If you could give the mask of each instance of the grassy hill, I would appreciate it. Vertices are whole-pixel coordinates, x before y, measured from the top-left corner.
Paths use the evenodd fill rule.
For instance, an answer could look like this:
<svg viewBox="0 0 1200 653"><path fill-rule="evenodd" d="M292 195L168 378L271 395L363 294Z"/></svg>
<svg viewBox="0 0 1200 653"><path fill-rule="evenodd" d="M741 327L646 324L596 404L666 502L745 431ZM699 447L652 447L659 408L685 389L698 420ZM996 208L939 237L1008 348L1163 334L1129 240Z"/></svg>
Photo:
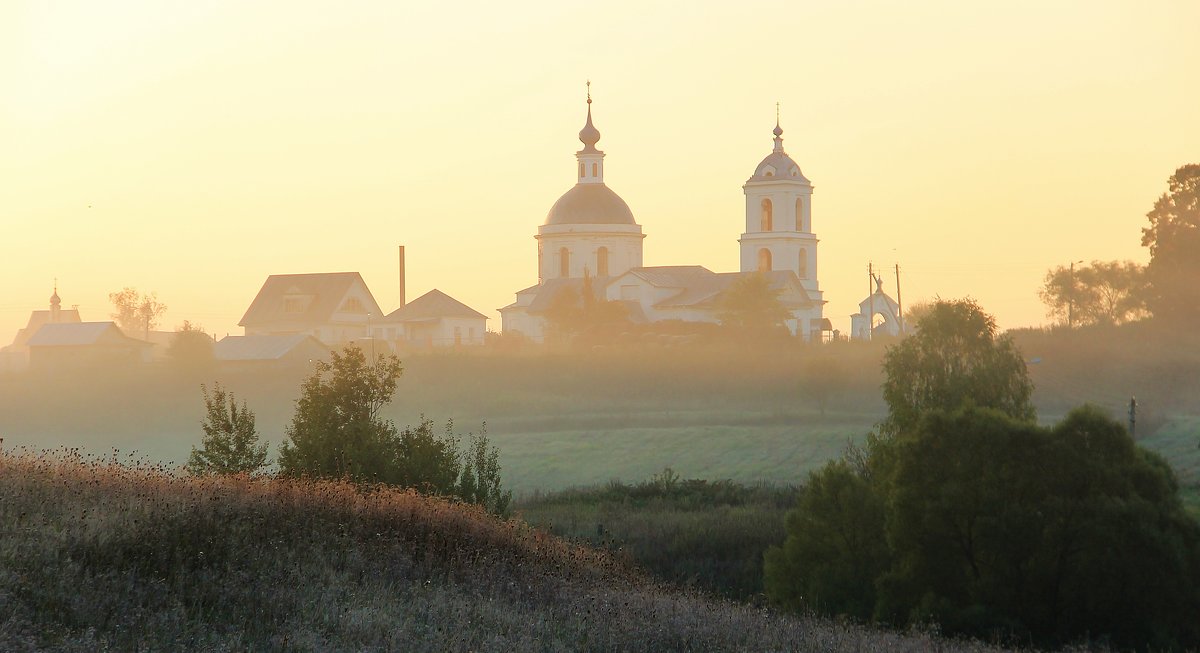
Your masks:
<svg viewBox="0 0 1200 653"><path fill-rule="evenodd" d="M200 479L177 477L158 467L60 454L36 457L0 455L0 650L11 651L731 651L996 650L980 644L948 642L927 634L895 634L844 623L797 617L700 597L653 582L606 553L566 542L517 521L500 522L470 507L392 489L362 491L345 484L238 478Z"/></svg>

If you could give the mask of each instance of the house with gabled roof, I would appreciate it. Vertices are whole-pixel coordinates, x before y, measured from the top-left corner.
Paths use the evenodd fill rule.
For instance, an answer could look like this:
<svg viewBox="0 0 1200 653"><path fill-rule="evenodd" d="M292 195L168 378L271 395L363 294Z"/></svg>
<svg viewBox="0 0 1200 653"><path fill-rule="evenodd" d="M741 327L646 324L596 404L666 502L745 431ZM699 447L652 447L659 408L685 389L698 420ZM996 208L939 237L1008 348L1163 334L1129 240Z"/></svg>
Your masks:
<svg viewBox="0 0 1200 653"><path fill-rule="evenodd" d="M368 336L371 323L383 319L383 313L360 274L356 272L285 274L269 276L239 323L245 329L245 335L280 335L303 334L311 335L328 346L339 346Z"/></svg>
<svg viewBox="0 0 1200 653"><path fill-rule="evenodd" d="M475 345L483 345L486 329L486 316L439 290L434 289L388 314L382 321L387 338L401 348Z"/></svg>
<svg viewBox="0 0 1200 653"><path fill-rule="evenodd" d="M44 325L62 323L81 323L81 318L77 308L63 309L56 285L49 301L49 310L33 310L25 328L19 330L11 344L0 349L0 371L13 371L23 369L28 366L29 358L28 343L36 332Z"/></svg>
<svg viewBox="0 0 1200 653"><path fill-rule="evenodd" d="M328 347L311 335L302 333L284 335L228 335L213 345L214 358L222 367L229 368L272 367L306 367L313 361L327 359L330 351Z"/></svg>
<svg viewBox="0 0 1200 653"><path fill-rule="evenodd" d="M109 322L52 323L43 325L28 341L30 368L34 370L72 369L120 366L150 361L153 344L126 336L115 323Z"/></svg>

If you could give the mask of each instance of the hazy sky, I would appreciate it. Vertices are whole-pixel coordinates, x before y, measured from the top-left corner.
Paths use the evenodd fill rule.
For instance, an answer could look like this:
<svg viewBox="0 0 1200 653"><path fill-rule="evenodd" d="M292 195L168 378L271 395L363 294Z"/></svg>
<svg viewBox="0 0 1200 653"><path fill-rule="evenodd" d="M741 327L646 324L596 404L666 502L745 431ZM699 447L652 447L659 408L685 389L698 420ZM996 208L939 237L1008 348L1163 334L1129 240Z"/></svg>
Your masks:
<svg viewBox="0 0 1200 653"><path fill-rule="evenodd" d="M45 308L55 276L65 305L78 304L85 320L109 320L108 293L129 285L155 293L168 305L167 328L188 319L222 335L230 333L268 274L360 270L385 311L397 305L396 245L407 245L409 299L435 286L500 321L495 310L536 280L536 229L555 200L574 183L574 157L584 116L584 80L591 78L609 185L627 201L645 232L645 265L702 264L716 271L736 270L745 209L741 186L770 148L776 101L782 102L785 147L815 185L813 214L827 314L843 332L867 289L866 264L902 265L903 301L972 295L1007 328L1045 322L1037 291L1046 268L1074 260L1148 258L1139 242L1145 215L1177 166L1200 161L1200 3L1194 0L965 2L961 0L728 2L311 2L6 0L0 7L0 345L8 343L33 308Z"/></svg>

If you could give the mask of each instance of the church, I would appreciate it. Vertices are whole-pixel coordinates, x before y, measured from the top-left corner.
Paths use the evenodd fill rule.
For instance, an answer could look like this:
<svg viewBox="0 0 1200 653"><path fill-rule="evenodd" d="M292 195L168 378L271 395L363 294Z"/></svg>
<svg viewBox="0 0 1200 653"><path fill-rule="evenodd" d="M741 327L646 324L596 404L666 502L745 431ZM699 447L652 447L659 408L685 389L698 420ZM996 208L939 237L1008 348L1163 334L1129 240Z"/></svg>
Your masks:
<svg viewBox="0 0 1200 653"><path fill-rule="evenodd" d="M646 237L627 203L604 183L605 153L596 147L601 135L594 125L589 92L586 123L578 136L584 147L576 153L576 184L555 202L535 237L538 245L538 283L517 292L515 302L500 309L504 333L517 333L538 342L545 340L546 312L558 294L569 288L581 292L588 277L597 299L622 302L633 322L685 321L716 322L723 294L741 276L762 273L791 317L785 323L792 335L819 341L833 328L823 314L824 303L818 280L817 239L812 229L812 184L784 149L781 126L775 124L773 149L756 167L743 187L746 202L744 230L740 238L740 272L716 273L700 265L643 267L643 242Z"/></svg>

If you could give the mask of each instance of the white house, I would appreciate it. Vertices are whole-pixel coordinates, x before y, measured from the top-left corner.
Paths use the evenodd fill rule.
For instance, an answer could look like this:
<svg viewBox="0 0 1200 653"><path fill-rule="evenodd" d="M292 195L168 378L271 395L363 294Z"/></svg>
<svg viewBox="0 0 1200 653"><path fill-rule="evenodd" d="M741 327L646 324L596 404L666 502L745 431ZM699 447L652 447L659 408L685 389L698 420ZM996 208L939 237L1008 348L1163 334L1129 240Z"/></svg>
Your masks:
<svg viewBox="0 0 1200 653"><path fill-rule="evenodd" d="M595 147L601 135L593 124L589 94L586 123L578 136L584 147L576 153L576 183L551 208L538 232L538 283L517 292L513 303L500 309L505 333L519 333L539 342L545 337L545 309L567 287L580 291L587 276L597 297L625 302L634 321L675 320L717 322L718 297L739 276L764 272L792 317L785 323L793 334L810 339L832 328L823 315L824 299L818 283L817 240L812 230L812 184L783 149L782 129L775 125L773 150L758 165L743 187L746 198L745 230L740 239L741 271L732 273L715 273L700 265L642 267L644 235L627 203L604 184L604 153Z"/></svg>
<svg viewBox="0 0 1200 653"><path fill-rule="evenodd" d="M434 289L388 314L380 323L385 339L393 342L399 347L427 347L473 345L483 345L486 331L486 316L439 290Z"/></svg>
<svg viewBox="0 0 1200 653"><path fill-rule="evenodd" d="M245 329L245 335L277 335L308 334L329 346L339 346L367 336L370 323L384 318L382 311L359 273L355 272L336 273L286 274L269 276L239 323Z"/></svg>

